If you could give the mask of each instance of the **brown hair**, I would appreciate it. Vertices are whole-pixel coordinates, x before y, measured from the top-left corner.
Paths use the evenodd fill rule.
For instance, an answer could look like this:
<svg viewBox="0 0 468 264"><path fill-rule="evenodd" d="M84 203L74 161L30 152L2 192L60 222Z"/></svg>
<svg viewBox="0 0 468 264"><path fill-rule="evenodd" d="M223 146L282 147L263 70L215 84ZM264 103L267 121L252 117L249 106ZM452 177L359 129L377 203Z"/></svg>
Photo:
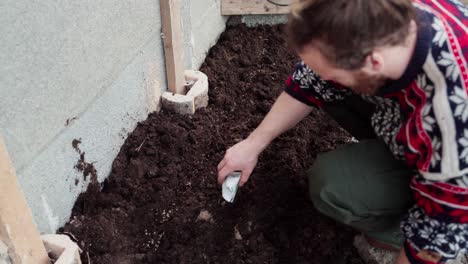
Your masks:
<svg viewBox="0 0 468 264"><path fill-rule="evenodd" d="M339 67L347 69L356 69L362 67L367 56L372 52L375 47L386 45L397 45L403 43L408 35L410 23L415 17L415 10L410 0L296 0L292 7L287 28L289 43L300 53L307 44L314 44L326 58Z"/></svg>

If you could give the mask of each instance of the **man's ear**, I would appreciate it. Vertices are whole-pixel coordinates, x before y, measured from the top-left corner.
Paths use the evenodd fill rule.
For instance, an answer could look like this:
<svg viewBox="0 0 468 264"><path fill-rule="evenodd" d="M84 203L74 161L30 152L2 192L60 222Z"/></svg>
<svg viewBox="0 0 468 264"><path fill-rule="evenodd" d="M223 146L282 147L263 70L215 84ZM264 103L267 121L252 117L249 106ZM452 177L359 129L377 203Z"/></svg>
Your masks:
<svg viewBox="0 0 468 264"><path fill-rule="evenodd" d="M377 51L373 51L366 57L364 66L363 66L362 70L366 73L371 75L373 74L377 74L381 73L382 69L383 69L384 63L383 57L381 53Z"/></svg>

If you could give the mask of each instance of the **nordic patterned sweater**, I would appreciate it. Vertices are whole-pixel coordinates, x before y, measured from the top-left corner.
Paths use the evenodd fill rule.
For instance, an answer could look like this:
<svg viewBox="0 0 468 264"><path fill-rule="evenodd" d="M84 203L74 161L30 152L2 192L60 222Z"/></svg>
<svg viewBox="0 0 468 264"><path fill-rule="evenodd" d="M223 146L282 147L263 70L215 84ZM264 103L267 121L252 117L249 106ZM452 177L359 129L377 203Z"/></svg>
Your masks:
<svg viewBox="0 0 468 264"><path fill-rule="evenodd" d="M415 169L415 174L411 181L410 186L415 198L415 204L402 222L401 226L406 239L405 250L411 263L443 263L468 250L468 79L468 25L467 21L468 7L455 0L419 0L413 1L417 12L418 34L415 51L407 68L402 77L385 85L376 96L363 96L364 99L375 104L376 108L371 121L377 136L384 141L395 156L400 159L404 159L409 166ZM287 80L285 92L305 104L319 107L328 102L345 99L352 93L349 89L324 81L302 62L297 65L292 76Z"/></svg>

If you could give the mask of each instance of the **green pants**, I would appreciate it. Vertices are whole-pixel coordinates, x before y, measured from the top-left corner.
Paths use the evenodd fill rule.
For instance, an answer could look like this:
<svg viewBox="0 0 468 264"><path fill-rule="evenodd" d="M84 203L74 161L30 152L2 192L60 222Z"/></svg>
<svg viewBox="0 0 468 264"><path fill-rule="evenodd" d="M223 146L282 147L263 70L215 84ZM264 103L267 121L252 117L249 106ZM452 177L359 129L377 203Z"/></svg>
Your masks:
<svg viewBox="0 0 468 264"><path fill-rule="evenodd" d="M399 227L401 219L413 202L410 193L409 184L413 172L405 166L402 162L395 160L384 144L376 139L367 139L354 144L349 144L336 150L320 155L308 172L310 197L316 208L324 214L340 222L350 226L381 242L398 247L402 247L403 237Z"/></svg>

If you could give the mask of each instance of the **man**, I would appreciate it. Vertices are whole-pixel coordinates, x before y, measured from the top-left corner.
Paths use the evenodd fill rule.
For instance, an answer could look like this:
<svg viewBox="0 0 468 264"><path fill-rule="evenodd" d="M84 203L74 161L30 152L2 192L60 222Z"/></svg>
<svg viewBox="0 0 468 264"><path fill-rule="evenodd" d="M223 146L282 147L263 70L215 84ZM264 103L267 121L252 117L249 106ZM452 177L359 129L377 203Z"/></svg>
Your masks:
<svg viewBox="0 0 468 264"><path fill-rule="evenodd" d="M258 156L272 140L307 116L313 107L322 107L326 110L337 106L348 110L329 111L347 116L357 113L359 123L359 113L368 114L378 139L367 139L319 156L309 172L310 196L317 209L335 219L358 229L374 244L401 250L397 263L443 263L464 253L468 247L468 95L468 37L467 22L468 8L458 1L430 0L301 0L293 6L288 25L290 42L303 61L297 65L294 73L287 81L287 86L263 121L247 138L229 149L218 166L218 180L220 184L231 171L242 171L240 187L248 180L257 162Z"/></svg>

